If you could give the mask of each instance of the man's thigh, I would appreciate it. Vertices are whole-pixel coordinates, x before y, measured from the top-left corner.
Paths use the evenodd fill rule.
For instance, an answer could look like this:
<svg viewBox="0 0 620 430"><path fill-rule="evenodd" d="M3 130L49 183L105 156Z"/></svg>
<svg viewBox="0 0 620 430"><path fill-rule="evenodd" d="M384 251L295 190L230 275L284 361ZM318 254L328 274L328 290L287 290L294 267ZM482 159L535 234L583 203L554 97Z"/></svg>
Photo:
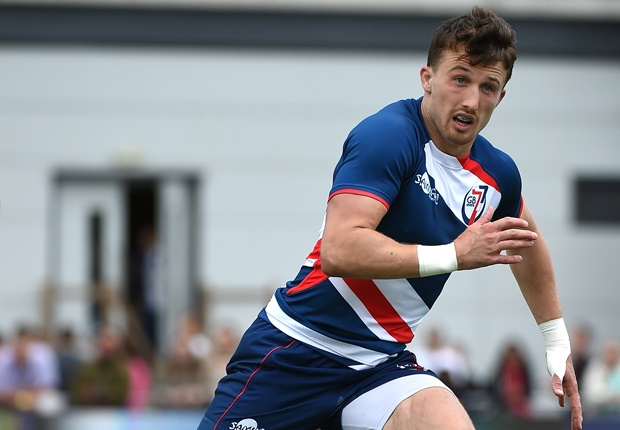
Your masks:
<svg viewBox="0 0 620 430"><path fill-rule="evenodd" d="M474 430L474 426L468 414L457 398L451 391L437 387L432 387L420 391L402 401L397 407L384 426L382 430Z"/></svg>
<svg viewBox="0 0 620 430"><path fill-rule="evenodd" d="M436 390L441 394L445 393L455 398L447 386L431 372L416 371L404 376L397 371L401 367L405 370L406 366L390 366L387 373L383 375L383 382L360 395L344 407L341 416L342 430L382 430L388 421L394 422L394 417L400 418L402 414L406 416L408 411L415 413L411 408L416 406L419 401L426 401L426 396L418 396L418 393ZM409 429L414 427L389 427L393 429ZM408 420L407 415L403 420ZM423 426L419 428L427 429Z"/></svg>

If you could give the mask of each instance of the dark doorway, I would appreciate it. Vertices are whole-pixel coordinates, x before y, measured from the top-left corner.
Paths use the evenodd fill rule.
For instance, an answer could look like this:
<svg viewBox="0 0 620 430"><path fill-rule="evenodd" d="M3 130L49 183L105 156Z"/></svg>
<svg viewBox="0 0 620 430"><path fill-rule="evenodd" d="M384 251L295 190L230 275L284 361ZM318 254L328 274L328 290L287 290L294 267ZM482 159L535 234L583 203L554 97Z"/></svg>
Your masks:
<svg viewBox="0 0 620 430"><path fill-rule="evenodd" d="M96 333L104 322L105 318L102 301L103 297L103 273L102 269L103 261L103 241L105 224L100 210L94 210L90 215L88 222L89 238L88 236L89 250L89 283L91 286L90 298L91 308L91 320L93 324L93 331Z"/></svg>
<svg viewBox="0 0 620 430"><path fill-rule="evenodd" d="M154 256L157 247L158 227L158 180L141 178L128 180L125 187L126 203L127 247L127 277L126 290L129 332L132 338L132 344L137 345L145 355L151 355L158 349L158 316L156 311L153 307L153 282L156 270Z"/></svg>

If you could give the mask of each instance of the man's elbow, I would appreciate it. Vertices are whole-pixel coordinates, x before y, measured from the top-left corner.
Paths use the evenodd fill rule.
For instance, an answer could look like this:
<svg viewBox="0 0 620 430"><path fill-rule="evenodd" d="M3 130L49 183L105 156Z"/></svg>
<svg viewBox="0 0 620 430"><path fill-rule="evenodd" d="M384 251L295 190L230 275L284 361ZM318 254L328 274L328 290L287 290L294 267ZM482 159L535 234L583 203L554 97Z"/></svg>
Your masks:
<svg viewBox="0 0 620 430"><path fill-rule="evenodd" d="M347 266L345 259L340 256L339 253L331 250L327 250L321 249L321 268L324 274L330 277L342 277L346 276L346 272Z"/></svg>

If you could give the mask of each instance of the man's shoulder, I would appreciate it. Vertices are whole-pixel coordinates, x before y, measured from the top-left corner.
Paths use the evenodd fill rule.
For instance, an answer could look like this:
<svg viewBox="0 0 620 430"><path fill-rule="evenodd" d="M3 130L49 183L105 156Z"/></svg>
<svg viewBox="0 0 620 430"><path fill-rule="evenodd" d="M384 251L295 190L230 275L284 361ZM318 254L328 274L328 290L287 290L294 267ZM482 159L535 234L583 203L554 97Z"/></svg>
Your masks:
<svg viewBox="0 0 620 430"><path fill-rule="evenodd" d="M391 133L404 134L404 135L423 132L424 128L419 110L419 105L418 100L412 99L404 99L389 104L373 114L367 117L356 126L355 130L358 132L370 132L377 131L384 135L388 135Z"/></svg>
<svg viewBox="0 0 620 430"><path fill-rule="evenodd" d="M520 191L521 175L518 166L511 156L507 153L491 144L487 139L479 136L476 140L472 148L470 158L476 162L499 183L502 188L506 187L517 186Z"/></svg>
<svg viewBox="0 0 620 430"><path fill-rule="evenodd" d="M419 100L413 99L402 99L389 104L370 117L383 118L389 118L395 121L412 121L416 122L421 120L419 113Z"/></svg>
<svg viewBox="0 0 620 430"><path fill-rule="evenodd" d="M496 162L516 167L516 164L510 155L492 144L489 140L482 136L478 135L472 148L472 157L479 160Z"/></svg>

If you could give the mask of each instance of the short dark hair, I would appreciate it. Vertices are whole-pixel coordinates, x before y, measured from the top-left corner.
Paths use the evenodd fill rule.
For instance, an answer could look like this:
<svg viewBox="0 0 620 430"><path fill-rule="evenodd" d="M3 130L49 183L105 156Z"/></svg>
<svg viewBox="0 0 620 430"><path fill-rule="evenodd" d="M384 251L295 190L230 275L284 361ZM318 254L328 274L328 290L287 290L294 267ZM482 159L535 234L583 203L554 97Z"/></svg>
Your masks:
<svg viewBox="0 0 620 430"><path fill-rule="evenodd" d="M499 61L503 62L506 72L506 84L510 78L516 57L516 34L509 24L491 11L482 7L474 6L471 12L465 15L446 20L435 32L430 43L427 64L431 68L438 64L443 53L447 50L454 50L463 49L471 65L488 65Z"/></svg>

